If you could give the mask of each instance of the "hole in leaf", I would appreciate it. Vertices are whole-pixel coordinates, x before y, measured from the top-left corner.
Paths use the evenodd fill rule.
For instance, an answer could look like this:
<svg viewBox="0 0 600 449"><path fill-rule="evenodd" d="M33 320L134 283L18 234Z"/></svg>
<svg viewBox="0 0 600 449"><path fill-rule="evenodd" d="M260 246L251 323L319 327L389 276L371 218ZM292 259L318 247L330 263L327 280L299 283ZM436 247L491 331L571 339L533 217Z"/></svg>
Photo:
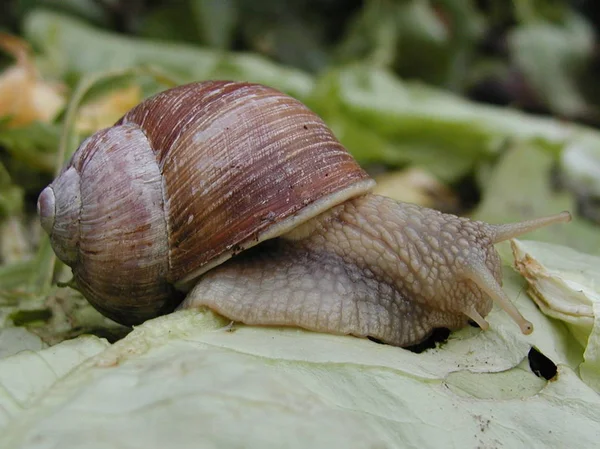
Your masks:
<svg viewBox="0 0 600 449"><path fill-rule="evenodd" d="M549 380L555 377L557 373L557 367L555 363L550 359L536 349L532 347L528 353L528 357L530 368L534 374L547 380Z"/></svg>

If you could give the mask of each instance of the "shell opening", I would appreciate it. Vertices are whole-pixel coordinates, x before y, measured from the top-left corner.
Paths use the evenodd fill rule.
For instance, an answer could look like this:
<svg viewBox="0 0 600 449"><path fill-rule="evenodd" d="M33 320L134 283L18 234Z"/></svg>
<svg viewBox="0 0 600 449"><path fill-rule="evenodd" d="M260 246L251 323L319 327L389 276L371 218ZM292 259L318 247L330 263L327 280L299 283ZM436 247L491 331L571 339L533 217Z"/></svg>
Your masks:
<svg viewBox="0 0 600 449"><path fill-rule="evenodd" d="M77 248L79 239L80 231L79 227L81 202L80 183L79 175L75 168L69 167L49 186L44 189L38 198L37 206L41 224L50 237L52 246L59 259L71 267L79 257Z"/></svg>

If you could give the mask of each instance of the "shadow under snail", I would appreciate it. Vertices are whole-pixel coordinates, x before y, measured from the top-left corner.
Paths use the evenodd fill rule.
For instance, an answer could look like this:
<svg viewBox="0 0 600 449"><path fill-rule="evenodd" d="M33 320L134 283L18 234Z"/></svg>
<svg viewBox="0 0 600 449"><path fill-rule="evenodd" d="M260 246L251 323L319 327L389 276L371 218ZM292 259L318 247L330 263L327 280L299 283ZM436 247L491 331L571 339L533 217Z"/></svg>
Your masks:
<svg viewBox="0 0 600 449"><path fill-rule="evenodd" d="M501 260L492 245L544 226L571 219L568 212L520 223L493 225L447 214L369 193L375 184L316 114L298 101L271 88L256 84L212 80L182 86L159 93L133 108L112 127L98 131L82 143L60 175L38 197L38 212L56 255L72 268L75 285L98 311L122 324L132 325L179 308L206 306L234 321L257 325L295 326L315 331L369 337L397 346L411 346L424 340L437 328L459 329L472 320L483 329L489 328L485 318L496 301L527 335L533 326L521 316L501 288Z"/></svg>

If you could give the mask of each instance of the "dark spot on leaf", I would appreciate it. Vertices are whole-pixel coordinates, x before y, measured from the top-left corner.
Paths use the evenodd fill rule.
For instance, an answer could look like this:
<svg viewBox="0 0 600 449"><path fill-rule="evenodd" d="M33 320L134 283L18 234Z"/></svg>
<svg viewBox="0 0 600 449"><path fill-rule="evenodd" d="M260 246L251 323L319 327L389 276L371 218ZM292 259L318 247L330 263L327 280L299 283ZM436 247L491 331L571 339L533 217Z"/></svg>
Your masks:
<svg viewBox="0 0 600 449"><path fill-rule="evenodd" d="M528 353L528 357L530 368L534 374L547 380L549 380L555 377L557 373L557 366L553 361L543 354L536 349L532 347Z"/></svg>

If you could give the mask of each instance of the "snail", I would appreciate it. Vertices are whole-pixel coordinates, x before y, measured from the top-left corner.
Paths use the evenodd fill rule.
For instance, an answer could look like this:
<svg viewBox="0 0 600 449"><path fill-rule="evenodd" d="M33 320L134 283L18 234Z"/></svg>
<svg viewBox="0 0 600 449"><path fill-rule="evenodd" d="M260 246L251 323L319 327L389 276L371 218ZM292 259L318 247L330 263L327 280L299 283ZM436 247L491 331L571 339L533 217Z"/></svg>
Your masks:
<svg viewBox="0 0 600 449"><path fill-rule="evenodd" d="M37 212L57 257L72 268L74 284L97 310L116 321L131 326L178 308L207 307L236 322L257 325L293 326L321 332L368 337L396 346L411 346L424 340L437 328L458 329L473 321L485 330L489 326L485 319L495 300L527 335L532 329L502 290L501 263L494 244L547 225L571 220L568 212L514 224L492 225L397 201L370 193L375 184L319 117L299 101L272 88L258 84L226 81L207 81L180 86L157 94L128 111L114 126L99 131L81 144L61 173L39 196Z"/></svg>

